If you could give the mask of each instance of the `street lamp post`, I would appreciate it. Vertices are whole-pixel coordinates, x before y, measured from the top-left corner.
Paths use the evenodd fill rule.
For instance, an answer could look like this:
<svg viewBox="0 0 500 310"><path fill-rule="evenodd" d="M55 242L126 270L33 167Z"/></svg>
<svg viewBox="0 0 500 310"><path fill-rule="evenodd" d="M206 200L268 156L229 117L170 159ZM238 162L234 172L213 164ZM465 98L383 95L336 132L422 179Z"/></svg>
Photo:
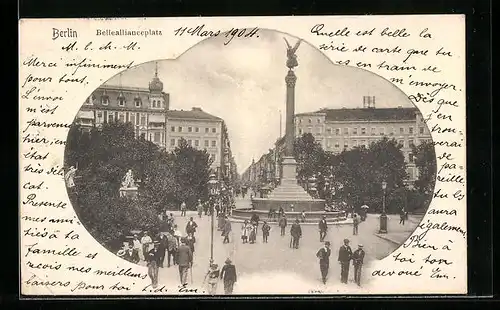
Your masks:
<svg viewBox="0 0 500 310"><path fill-rule="evenodd" d="M387 184L384 180L381 185L382 185L383 193L382 209L382 213L380 216L380 228L379 233L387 233L387 218L385 202L386 196L386 190Z"/></svg>
<svg viewBox="0 0 500 310"><path fill-rule="evenodd" d="M214 241L213 243L214 235L214 214L215 204L217 193L217 188L218 182L214 173L209 176L208 186L210 198L211 218L211 242L210 247L211 245L210 252L210 267L213 263L213 249Z"/></svg>

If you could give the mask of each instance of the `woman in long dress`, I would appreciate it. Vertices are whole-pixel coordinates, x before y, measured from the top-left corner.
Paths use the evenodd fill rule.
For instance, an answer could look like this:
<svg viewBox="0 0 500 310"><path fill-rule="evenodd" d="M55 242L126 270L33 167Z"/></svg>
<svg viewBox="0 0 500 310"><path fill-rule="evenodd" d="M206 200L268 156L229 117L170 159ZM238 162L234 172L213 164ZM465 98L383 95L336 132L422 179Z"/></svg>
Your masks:
<svg viewBox="0 0 500 310"><path fill-rule="evenodd" d="M243 243L247 243L248 239L248 231L247 227L249 226L248 221L249 220L244 220L246 221L242 224L241 231L241 236Z"/></svg>
<svg viewBox="0 0 500 310"><path fill-rule="evenodd" d="M255 243L256 240L257 226L256 224L249 224L248 226L249 230L249 234L250 234L249 240L251 244Z"/></svg>

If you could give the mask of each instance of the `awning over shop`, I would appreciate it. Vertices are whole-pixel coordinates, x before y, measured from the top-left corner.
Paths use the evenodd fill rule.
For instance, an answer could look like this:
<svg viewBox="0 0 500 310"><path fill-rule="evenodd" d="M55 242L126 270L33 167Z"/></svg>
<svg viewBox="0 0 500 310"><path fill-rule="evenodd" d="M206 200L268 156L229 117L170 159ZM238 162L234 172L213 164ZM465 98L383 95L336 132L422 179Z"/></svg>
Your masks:
<svg viewBox="0 0 500 310"><path fill-rule="evenodd" d="M77 114L77 118L86 119L94 119L94 112L92 111L79 111Z"/></svg>
<svg viewBox="0 0 500 310"><path fill-rule="evenodd" d="M165 117L164 115L152 114L149 117L149 123L164 123L165 121Z"/></svg>

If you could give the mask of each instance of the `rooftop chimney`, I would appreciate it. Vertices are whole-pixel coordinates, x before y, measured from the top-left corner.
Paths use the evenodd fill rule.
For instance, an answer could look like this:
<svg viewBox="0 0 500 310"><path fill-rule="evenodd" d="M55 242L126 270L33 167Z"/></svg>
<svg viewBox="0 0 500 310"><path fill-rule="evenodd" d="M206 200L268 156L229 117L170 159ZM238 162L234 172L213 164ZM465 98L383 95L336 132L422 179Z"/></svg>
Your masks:
<svg viewBox="0 0 500 310"><path fill-rule="evenodd" d="M201 111L203 110L199 107L192 107L192 111Z"/></svg>
<svg viewBox="0 0 500 310"><path fill-rule="evenodd" d="M375 96L363 96L363 108L375 108Z"/></svg>

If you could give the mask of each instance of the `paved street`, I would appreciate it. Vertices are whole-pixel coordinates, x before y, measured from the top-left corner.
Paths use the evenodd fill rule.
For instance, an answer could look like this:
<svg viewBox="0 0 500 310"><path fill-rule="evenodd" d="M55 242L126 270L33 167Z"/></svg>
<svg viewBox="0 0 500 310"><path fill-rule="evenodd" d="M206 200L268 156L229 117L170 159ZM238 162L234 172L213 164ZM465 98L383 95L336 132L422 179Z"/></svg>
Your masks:
<svg viewBox="0 0 500 310"><path fill-rule="evenodd" d="M227 257L231 258L236 267L238 275L238 281L235 286L234 293L287 292L295 281L299 285L306 283L314 288L324 289L321 280L318 261L315 255L317 251L323 244L319 240L319 233L316 225L302 225L303 235L299 249L293 249L289 247L290 242L289 225L287 229L287 235L283 237L279 235L279 228L275 225L271 225L271 231L268 243L262 243L262 233L259 226L257 244L242 244L240 237L241 223L232 223L232 230L231 243L227 244L222 243L221 233L215 229L214 236L214 261L222 267ZM378 216L370 215L359 227L359 235L353 237L352 226L340 225L330 225L327 238L332 244L332 254L330 258L330 266L328 288L344 287L340 282L340 267L337 262L337 254L344 238L350 239L353 252L357 247L358 243L362 243L366 252L365 263L376 259L380 259L386 256L398 247L395 243L383 239L376 236L378 229ZM184 234L184 228L190 216L194 217L199 226L196 236L195 255L192 277L193 287L200 287L208 267L210 256L210 217L204 215L200 220L194 212L188 212L187 217L181 217L175 212L176 222ZM179 285L178 266L167 268L165 263L165 268L160 268L159 277L159 284ZM394 215L389 218L388 228L399 233L406 231L407 237L417 224L417 221L409 222L403 227L399 225L399 217ZM237 200L237 207L244 207L249 201ZM349 289L357 290L357 286L353 283L348 283ZM218 288L218 293L223 294L223 285L221 281ZM289 285L282 290L278 287L284 283ZM353 270L351 265L350 282L353 277Z"/></svg>

